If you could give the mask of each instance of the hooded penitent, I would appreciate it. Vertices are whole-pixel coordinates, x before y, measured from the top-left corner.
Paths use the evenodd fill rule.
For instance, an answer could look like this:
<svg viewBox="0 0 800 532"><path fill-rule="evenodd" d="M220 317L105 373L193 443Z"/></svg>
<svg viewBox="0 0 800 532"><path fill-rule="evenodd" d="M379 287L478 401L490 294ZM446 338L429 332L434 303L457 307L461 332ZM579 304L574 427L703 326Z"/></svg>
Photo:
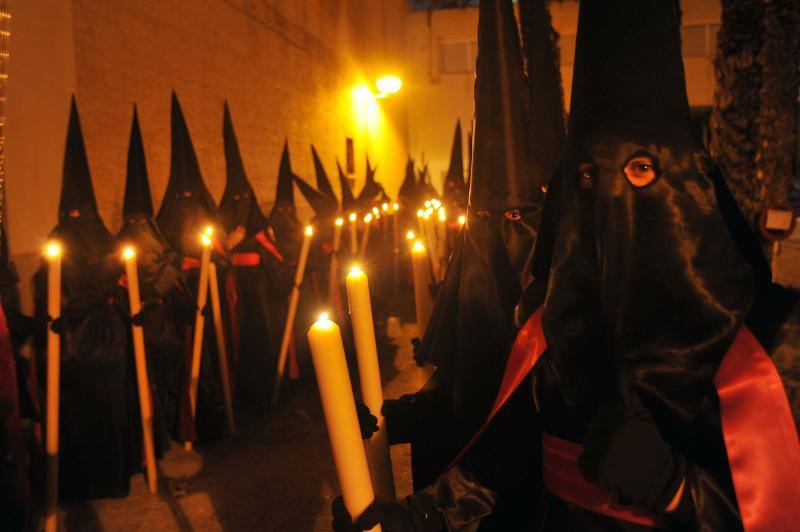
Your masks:
<svg viewBox="0 0 800 532"><path fill-rule="evenodd" d="M455 212L462 212L466 208L467 200L467 191L464 180L464 174L461 127L460 121L457 121L452 145L450 162L447 174L444 181L444 188L442 196L445 206Z"/></svg>
<svg viewBox="0 0 800 532"><path fill-rule="evenodd" d="M415 174L415 165L413 159L409 156L406 166L404 179L400 187L398 194L398 199L408 208L412 208L416 207L418 193L417 192L417 186Z"/></svg>
<svg viewBox="0 0 800 532"><path fill-rule="evenodd" d="M417 188L421 196L421 201L440 197L432 183L428 163L426 163L418 169L418 179Z"/></svg>
<svg viewBox="0 0 800 532"><path fill-rule="evenodd" d="M220 216L226 230L233 231L240 226L247 230L243 240L233 248L231 278L237 294L232 332L235 336L233 343L235 366L230 370L235 377L236 402L239 408L264 407L269 397L277 361L277 354L285 311L285 281L283 277L283 258L266 231L267 223L260 210L253 189L246 175L227 102L224 115L223 131L227 176L226 186L220 206Z"/></svg>
<svg viewBox="0 0 800 532"><path fill-rule="evenodd" d="M154 420L158 442L166 450L166 437L171 434L178 437L178 421L185 371L182 353L183 345L183 328L193 316L191 300L187 289L182 283L180 257L168 244L153 220L153 210L144 150L137 112L135 106L129 145L125 191L123 207L123 224L116 238L120 248L129 244L135 248L143 307L141 321L145 334L147 361L153 390Z"/></svg>
<svg viewBox="0 0 800 532"><path fill-rule="evenodd" d="M357 200L362 210L367 211L376 205L389 199L382 185L375 180L375 175L378 167L371 167L368 156L366 159L366 175L365 184L360 193Z"/></svg>
<svg viewBox="0 0 800 532"><path fill-rule="evenodd" d="M60 471L61 497L70 499L124 496L129 491L128 480L131 470L142 463L134 450L139 447L132 442L132 417L130 407L132 403L127 328L119 311L117 282L121 273L121 262L113 247L113 238L99 218L76 104L73 97L67 136L58 224L49 236L62 246L62 318L53 324L61 333ZM47 323L47 266L43 264L35 278L36 312L42 323ZM41 330L37 342L41 359L40 367L44 367L46 330Z"/></svg>
<svg viewBox="0 0 800 532"><path fill-rule="evenodd" d="M297 217L294 195L293 182L293 173L291 167L289 154L288 141L285 141L281 157L274 205L268 217L268 222L274 233L278 247L285 258L292 263L296 262L299 256L303 229Z"/></svg>
<svg viewBox="0 0 800 532"><path fill-rule="evenodd" d="M317 188L317 190L326 196L332 199L338 207L338 201L334 192L333 187L328 177L320 158L312 144L311 149L315 169Z"/></svg>
<svg viewBox="0 0 800 532"><path fill-rule="evenodd" d="M223 244L218 236L223 233L219 223L218 210L202 178L197 158L177 96L173 91L171 111L172 144L169 180L156 221L168 244L184 258L183 265L192 300L196 301L197 287L199 276L199 261L202 251L199 235L209 224L215 228L215 246L216 250ZM225 430L219 374L216 366L218 358L213 354L216 348L212 320L206 320L205 327L195 423L191 423L188 405L188 394L183 392L181 439L191 440L197 437L205 439L220 435ZM191 327L187 327L187 335L184 343L186 367L191 365ZM214 261L222 263L225 257L216 251L212 256Z"/></svg>
<svg viewBox="0 0 800 532"><path fill-rule="evenodd" d="M720 401L714 387L719 368L751 308L758 287L769 288L769 271L754 239L732 201L723 180L692 131L686 93L676 4L671 0L589 0L581 1L567 146L547 198L554 214L541 229L555 238L537 245L537 256L550 266L542 322L549 349L537 368L537 404L541 406L546 431L556 437L585 443L579 462L585 478L655 512L658 520L685 478L685 491L675 518L682 529L737 530L742 528L730 472L743 464L728 463L721 425ZM551 498L547 529L593 530L626 527L626 523L565 503L562 496ZM642 458L619 449L635 430ZM597 440L599 433L617 429L609 440ZM768 488L769 479L759 477L758 491ZM603 401L616 406L596 408Z"/></svg>
<svg viewBox="0 0 800 532"><path fill-rule="evenodd" d="M543 199L542 184L546 183L554 168L541 165L538 147L531 144L527 116L527 91L516 21L510 0L480 3L479 50L475 88L475 149L466 225L458 240L417 356L438 366L436 373L423 390L421 400L434 395L433 404L445 405L443 416L449 418L447 431L432 430L425 445L413 445L415 471L422 474L414 479L424 485L448 463L486 415L496 393L514 331L514 309L522 288L529 280L529 261L539 221ZM449 450L438 444L448 438ZM550 75L545 70L531 75ZM561 113L556 107L551 113Z"/></svg>
<svg viewBox="0 0 800 532"><path fill-rule="evenodd" d="M266 228L267 224L266 218L261 211L253 188L247 179L231 117L227 101L224 106L223 131L223 136L226 167L226 185L219 206L219 214L221 222L225 230L230 233L238 227L244 228L247 236L253 236Z"/></svg>
<svg viewBox="0 0 800 532"><path fill-rule="evenodd" d="M347 177L338 161L337 162L337 167L341 191L341 211L344 213L349 213L358 210L358 206L357 201L354 196Z"/></svg>
<svg viewBox="0 0 800 532"><path fill-rule="evenodd" d="M173 249L185 255L200 256L200 243L198 235L208 224L218 226L218 213L217 208L202 178L196 154L192 143L187 125L176 94L173 91L171 105L171 158L169 180L156 220L167 241Z"/></svg>

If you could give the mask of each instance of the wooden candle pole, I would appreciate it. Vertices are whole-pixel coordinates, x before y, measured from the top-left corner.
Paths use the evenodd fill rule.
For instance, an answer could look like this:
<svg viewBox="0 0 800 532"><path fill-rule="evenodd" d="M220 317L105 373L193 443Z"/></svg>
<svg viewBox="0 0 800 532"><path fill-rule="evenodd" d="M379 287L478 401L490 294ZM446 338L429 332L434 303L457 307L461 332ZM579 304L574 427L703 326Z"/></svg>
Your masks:
<svg viewBox="0 0 800 532"><path fill-rule="evenodd" d="M141 419L148 487L151 493L155 493L157 489L157 473L153 434L153 423L151 393L148 374L143 329L141 325L131 323L134 348L134 354ZM131 247L126 247L123 251L123 257L128 284L130 314L132 319L141 313L142 308L141 303L137 263L135 250Z"/></svg>
<svg viewBox="0 0 800 532"><path fill-rule="evenodd" d="M305 229L300 255L294 279L294 284L290 296L284 332L280 349L277 370L273 389L272 400L272 406L276 405L278 400L280 388L285 370L289 347L294 330L294 325L300 292L300 288L302 284L311 242L313 235L313 227L309 224Z"/></svg>
<svg viewBox="0 0 800 532"><path fill-rule="evenodd" d="M415 305L419 338L423 337L432 308L432 299L430 291L430 263L427 249L421 241L417 240L412 247L412 262L414 286Z"/></svg>
<svg viewBox="0 0 800 532"><path fill-rule="evenodd" d="M211 297L212 311L220 373L228 429L230 434L235 434L235 426L229 376L228 358L223 325L220 301L219 285L216 266L212 261L209 265L209 288Z"/></svg>
<svg viewBox="0 0 800 532"><path fill-rule="evenodd" d="M373 219L373 214L370 213L365 216L363 220L364 224L364 228L362 236L361 247L359 255L359 259L363 261L366 256L366 251L369 239L371 223Z"/></svg>
<svg viewBox="0 0 800 532"><path fill-rule="evenodd" d="M350 228L350 249L352 257L356 257L358 252L357 220L357 215L355 212L351 212L348 217Z"/></svg>
<svg viewBox="0 0 800 532"><path fill-rule="evenodd" d="M190 403L192 419L196 418L196 408L203 340L205 322L204 311L207 301L212 240L207 234L203 233L200 237L203 248L201 258L198 284L197 303L194 332L192 357L191 361L189 390L190 394ZM184 442L185 450L191 450L193 446L191 442Z"/></svg>
<svg viewBox="0 0 800 532"><path fill-rule="evenodd" d="M343 218L340 217L335 220L334 226L333 243L333 248L331 256L329 276L328 282L329 288L329 304L332 305L336 299L334 297L335 291L339 290L338 277L338 255L341 242L342 229L344 222Z"/></svg>
<svg viewBox="0 0 800 532"><path fill-rule="evenodd" d="M353 267L346 277L346 283L354 338L357 356L362 399L371 412L378 418L378 431L365 441L365 445L375 492L380 497L395 498L395 489L385 420L381 412L383 404L383 397L368 278L364 272L357 267Z"/></svg>
<svg viewBox="0 0 800 532"><path fill-rule="evenodd" d="M56 532L58 525L58 493L59 471L59 405L60 383L60 334L56 332L50 326L47 333L47 384L46 407L46 490L45 532ZM58 319L61 314L61 264L62 250L59 244L51 241L46 248L46 259L48 263L48 316L54 320Z"/></svg>
<svg viewBox="0 0 800 532"><path fill-rule="evenodd" d="M308 337L322 404L337 473L345 506L355 521L374 500L374 493L363 443L361 437L347 365L339 327L324 314L309 328ZM380 531L382 527L378 524L372 531Z"/></svg>

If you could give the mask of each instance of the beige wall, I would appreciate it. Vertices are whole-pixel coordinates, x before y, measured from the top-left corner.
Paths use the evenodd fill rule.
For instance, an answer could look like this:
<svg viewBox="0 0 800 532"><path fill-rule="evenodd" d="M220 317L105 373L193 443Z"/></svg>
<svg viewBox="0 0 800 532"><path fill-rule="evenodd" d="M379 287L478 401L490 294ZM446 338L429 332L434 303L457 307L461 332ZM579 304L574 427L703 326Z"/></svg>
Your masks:
<svg viewBox="0 0 800 532"><path fill-rule="evenodd" d="M352 88L361 81L369 83L382 73L400 68L403 50L402 25L407 7L405 0L305 0L301 1L199 0L11 0L11 58L8 100L8 178L11 249L17 261L29 265L23 275L26 282L48 232L55 224L70 92L76 91L93 179L102 216L113 232L120 225L127 147L133 102L138 104L154 199L157 208L167 180L169 165L169 106L171 89L178 91L207 185L218 200L224 187L225 173L221 131L223 100L228 98L247 171L265 208L272 203L282 141L288 136L294 171L313 180L309 143L315 143L331 177L336 177L334 156L344 160L345 136L355 138L357 187L363 182L365 150L379 166L378 177L392 194L399 187L407 150L404 96L376 101L353 101ZM303 216L309 212L298 195Z"/></svg>
<svg viewBox="0 0 800 532"><path fill-rule="evenodd" d="M449 163L449 153L455 120L459 117L468 129L473 114L473 90L474 72L451 74L441 72L440 44L477 40L477 8L438 10L429 17L427 13L414 12L406 15L406 50L408 66L413 84L409 92L413 90L414 106L408 112L409 146L414 158L424 152L430 163L431 173L438 188ZM683 32L690 31L693 43L697 43L698 32L703 32L705 39L704 53L701 58L698 53L684 54L688 95L692 106L711 106L714 86L712 33L714 25L719 24L721 9L719 0L683 0L681 4ZM554 26L561 36L561 69L566 107L569 103L578 8L577 0L551 1L549 7Z"/></svg>

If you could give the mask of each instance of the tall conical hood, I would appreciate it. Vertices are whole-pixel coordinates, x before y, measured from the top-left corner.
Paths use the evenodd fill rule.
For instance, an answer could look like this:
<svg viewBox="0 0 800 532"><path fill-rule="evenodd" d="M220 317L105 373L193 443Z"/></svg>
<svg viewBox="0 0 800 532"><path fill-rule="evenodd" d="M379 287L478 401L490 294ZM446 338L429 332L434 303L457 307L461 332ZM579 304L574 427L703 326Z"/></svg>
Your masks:
<svg viewBox="0 0 800 532"><path fill-rule="evenodd" d="M325 217L334 215L338 209L338 204L335 199L320 192L310 185L304 180L295 174L293 177L295 182L299 188L301 193L311 206L317 216L321 216Z"/></svg>
<svg viewBox="0 0 800 532"><path fill-rule="evenodd" d="M285 141L280 163L275 201L268 217L268 222L274 232L277 245L287 259L291 262L297 260L300 250L303 228L297 217L294 195L293 173L291 169L288 146L288 141Z"/></svg>
<svg viewBox="0 0 800 532"><path fill-rule="evenodd" d="M692 427L708 428L696 423L696 408L704 408L719 362L739 329L753 299L754 278L744 246L754 237L734 236L735 226L746 227L737 209L723 206L729 194L722 177L692 131L682 65L677 0L584 0L580 7L567 148L554 183L558 188L557 221L542 321L548 344L548 360L558 373L560 389L569 403L582 406L609 400L624 400L633 390L652 411L657 424L668 418L671 432L687 439ZM643 332L658 323L658 335ZM674 375L680 375L680 386L675 386Z"/></svg>
<svg viewBox="0 0 800 532"><path fill-rule="evenodd" d="M217 208L203 180L185 119L175 92L173 92L171 107L171 155L170 174L163 200L157 216L157 223L168 242L174 249L186 253L197 251L199 247L197 236L204 226L218 223L218 215Z"/></svg>
<svg viewBox="0 0 800 532"><path fill-rule="evenodd" d="M293 173L291 167L288 144L288 140L286 140L284 145L280 163L279 173L277 182L275 202L272 213L278 206L295 207L293 183Z"/></svg>
<svg viewBox="0 0 800 532"><path fill-rule="evenodd" d="M428 326L417 354L452 376L453 415L464 435L471 434L483 420L495 397L514 330L514 309L524 286L530 279L530 259L541 214L542 196L541 185L549 179L532 152L527 116L530 100L524 73L517 25L511 0L481 0L479 9L478 54L475 87L475 126L473 171L467 214L467 223L456 245Z"/></svg>
<svg viewBox="0 0 800 532"><path fill-rule="evenodd" d="M550 16L545 5L545 0L520 0L520 10L527 68L530 106L529 113L532 152L542 168L543 175L548 178L555 172L563 152L565 140L564 109L558 56L555 52L554 34L550 22Z"/></svg>
<svg viewBox="0 0 800 532"><path fill-rule="evenodd" d="M569 127L570 138L581 137L600 129L636 128L638 124L657 125L662 128L685 128L690 116L686 91L680 39L676 37L678 15L676 2L668 0L637 2L622 0L586 1L580 6L570 108Z"/></svg>
<svg viewBox="0 0 800 532"><path fill-rule="evenodd" d="M376 204L386 200L388 198L382 185L375 180L375 176L377 167L372 167L367 155L366 162L366 175L365 184L358 197L358 202L362 209L368 210Z"/></svg>
<svg viewBox="0 0 800 532"><path fill-rule="evenodd" d="M315 169L317 188L318 191L328 196L338 203L334 190L320 159L313 145L312 144L311 149Z"/></svg>
<svg viewBox="0 0 800 532"><path fill-rule="evenodd" d="M428 163L425 163L423 167L420 168L418 172L419 178L417 186L418 193L420 194L420 201L432 198L438 198L439 194L431 183Z"/></svg>
<svg viewBox="0 0 800 532"><path fill-rule="evenodd" d="M412 207L416 207L417 193L417 185L415 173L415 165L413 159L409 157L406 165L405 176L398 193L398 198L408 206Z"/></svg>
<svg viewBox="0 0 800 532"><path fill-rule="evenodd" d="M226 186L221 199L219 209L220 220L226 231L231 231L240 226L246 229L247 235L252 236L266 227L266 219L260 209L254 190L247 177L238 144L228 104L224 102L223 136L226 167Z"/></svg>
<svg viewBox="0 0 800 532"><path fill-rule="evenodd" d="M467 198L467 191L464 180L463 152L462 145L462 134L460 120L457 120L451 151L450 165L444 183L443 197L445 204L452 207L463 208L466 206Z"/></svg>
<svg viewBox="0 0 800 532"><path fill-rule="evenodd" d="M71 104L62 177L62 187L59 208L59 220L71 215L70 212L77 212L81 215L91 215L99 219L99 215L93 188L84 141L75 97L73 94Z"/></svg>
<svg viewBox="0 0 800 532"><path fill-rule="evenodd" d="M475 130L472 177L469 201L471 207L491 211L511 205L542 204L542 193L539 187L531 187L531 175L542 182L541 172L531 156L529 131L526 119L528 106L524 95L528 95L517 26L511 3L506 1L482 2L480 8L478 35L479 47L476 69L475 96Z"/></svg>
<svg viewBox="0 0 800 532"><path fill-rule="evenodd" d="M123 218L138 214L153 216L153 208L142 138L136 105L134 105L127 163L127 170L123 210Z"/></svg>
<svg viewBox="0 0 800 532"><path fill-rule="evenodd" d="M342 197L341 204L341 208L343 212L348 212L357 209L357 202L353 194L346 176L337 159L337 167L338 171Z"/></svg>

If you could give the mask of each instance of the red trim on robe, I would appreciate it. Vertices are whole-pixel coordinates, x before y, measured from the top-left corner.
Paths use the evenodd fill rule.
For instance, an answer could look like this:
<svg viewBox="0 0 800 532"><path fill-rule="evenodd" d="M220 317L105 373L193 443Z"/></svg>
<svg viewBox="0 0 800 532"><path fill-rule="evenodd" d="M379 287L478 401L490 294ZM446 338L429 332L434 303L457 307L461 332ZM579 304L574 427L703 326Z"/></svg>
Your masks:
<svg viewBox="0 0 800 532"><path fill-rule="evenodd" d="M719 398L722 427L739 509L746 532L785 530L788 523L800 523L800 441L781 379L770 357L746 326L742 326L722 360L714 380ZM498 395L485 423L448 467L453 467L469 450L485 431L491 421L536 364L547 347L541 323L541 307L528 320L519 333L512 347ZM587 508L598 513L608 515L608 504ZM582 480L578 470L578 478L572 478L570 482ZM631 520L619 515L620 520Z"/></svg>
<svg viewBox="0 0 800 532"><path fill-rule="evenodd" d="M266 235L263 231L259 231L254 237L262 246L280 261L283 262L284 258L274 245Z"/></svg>

